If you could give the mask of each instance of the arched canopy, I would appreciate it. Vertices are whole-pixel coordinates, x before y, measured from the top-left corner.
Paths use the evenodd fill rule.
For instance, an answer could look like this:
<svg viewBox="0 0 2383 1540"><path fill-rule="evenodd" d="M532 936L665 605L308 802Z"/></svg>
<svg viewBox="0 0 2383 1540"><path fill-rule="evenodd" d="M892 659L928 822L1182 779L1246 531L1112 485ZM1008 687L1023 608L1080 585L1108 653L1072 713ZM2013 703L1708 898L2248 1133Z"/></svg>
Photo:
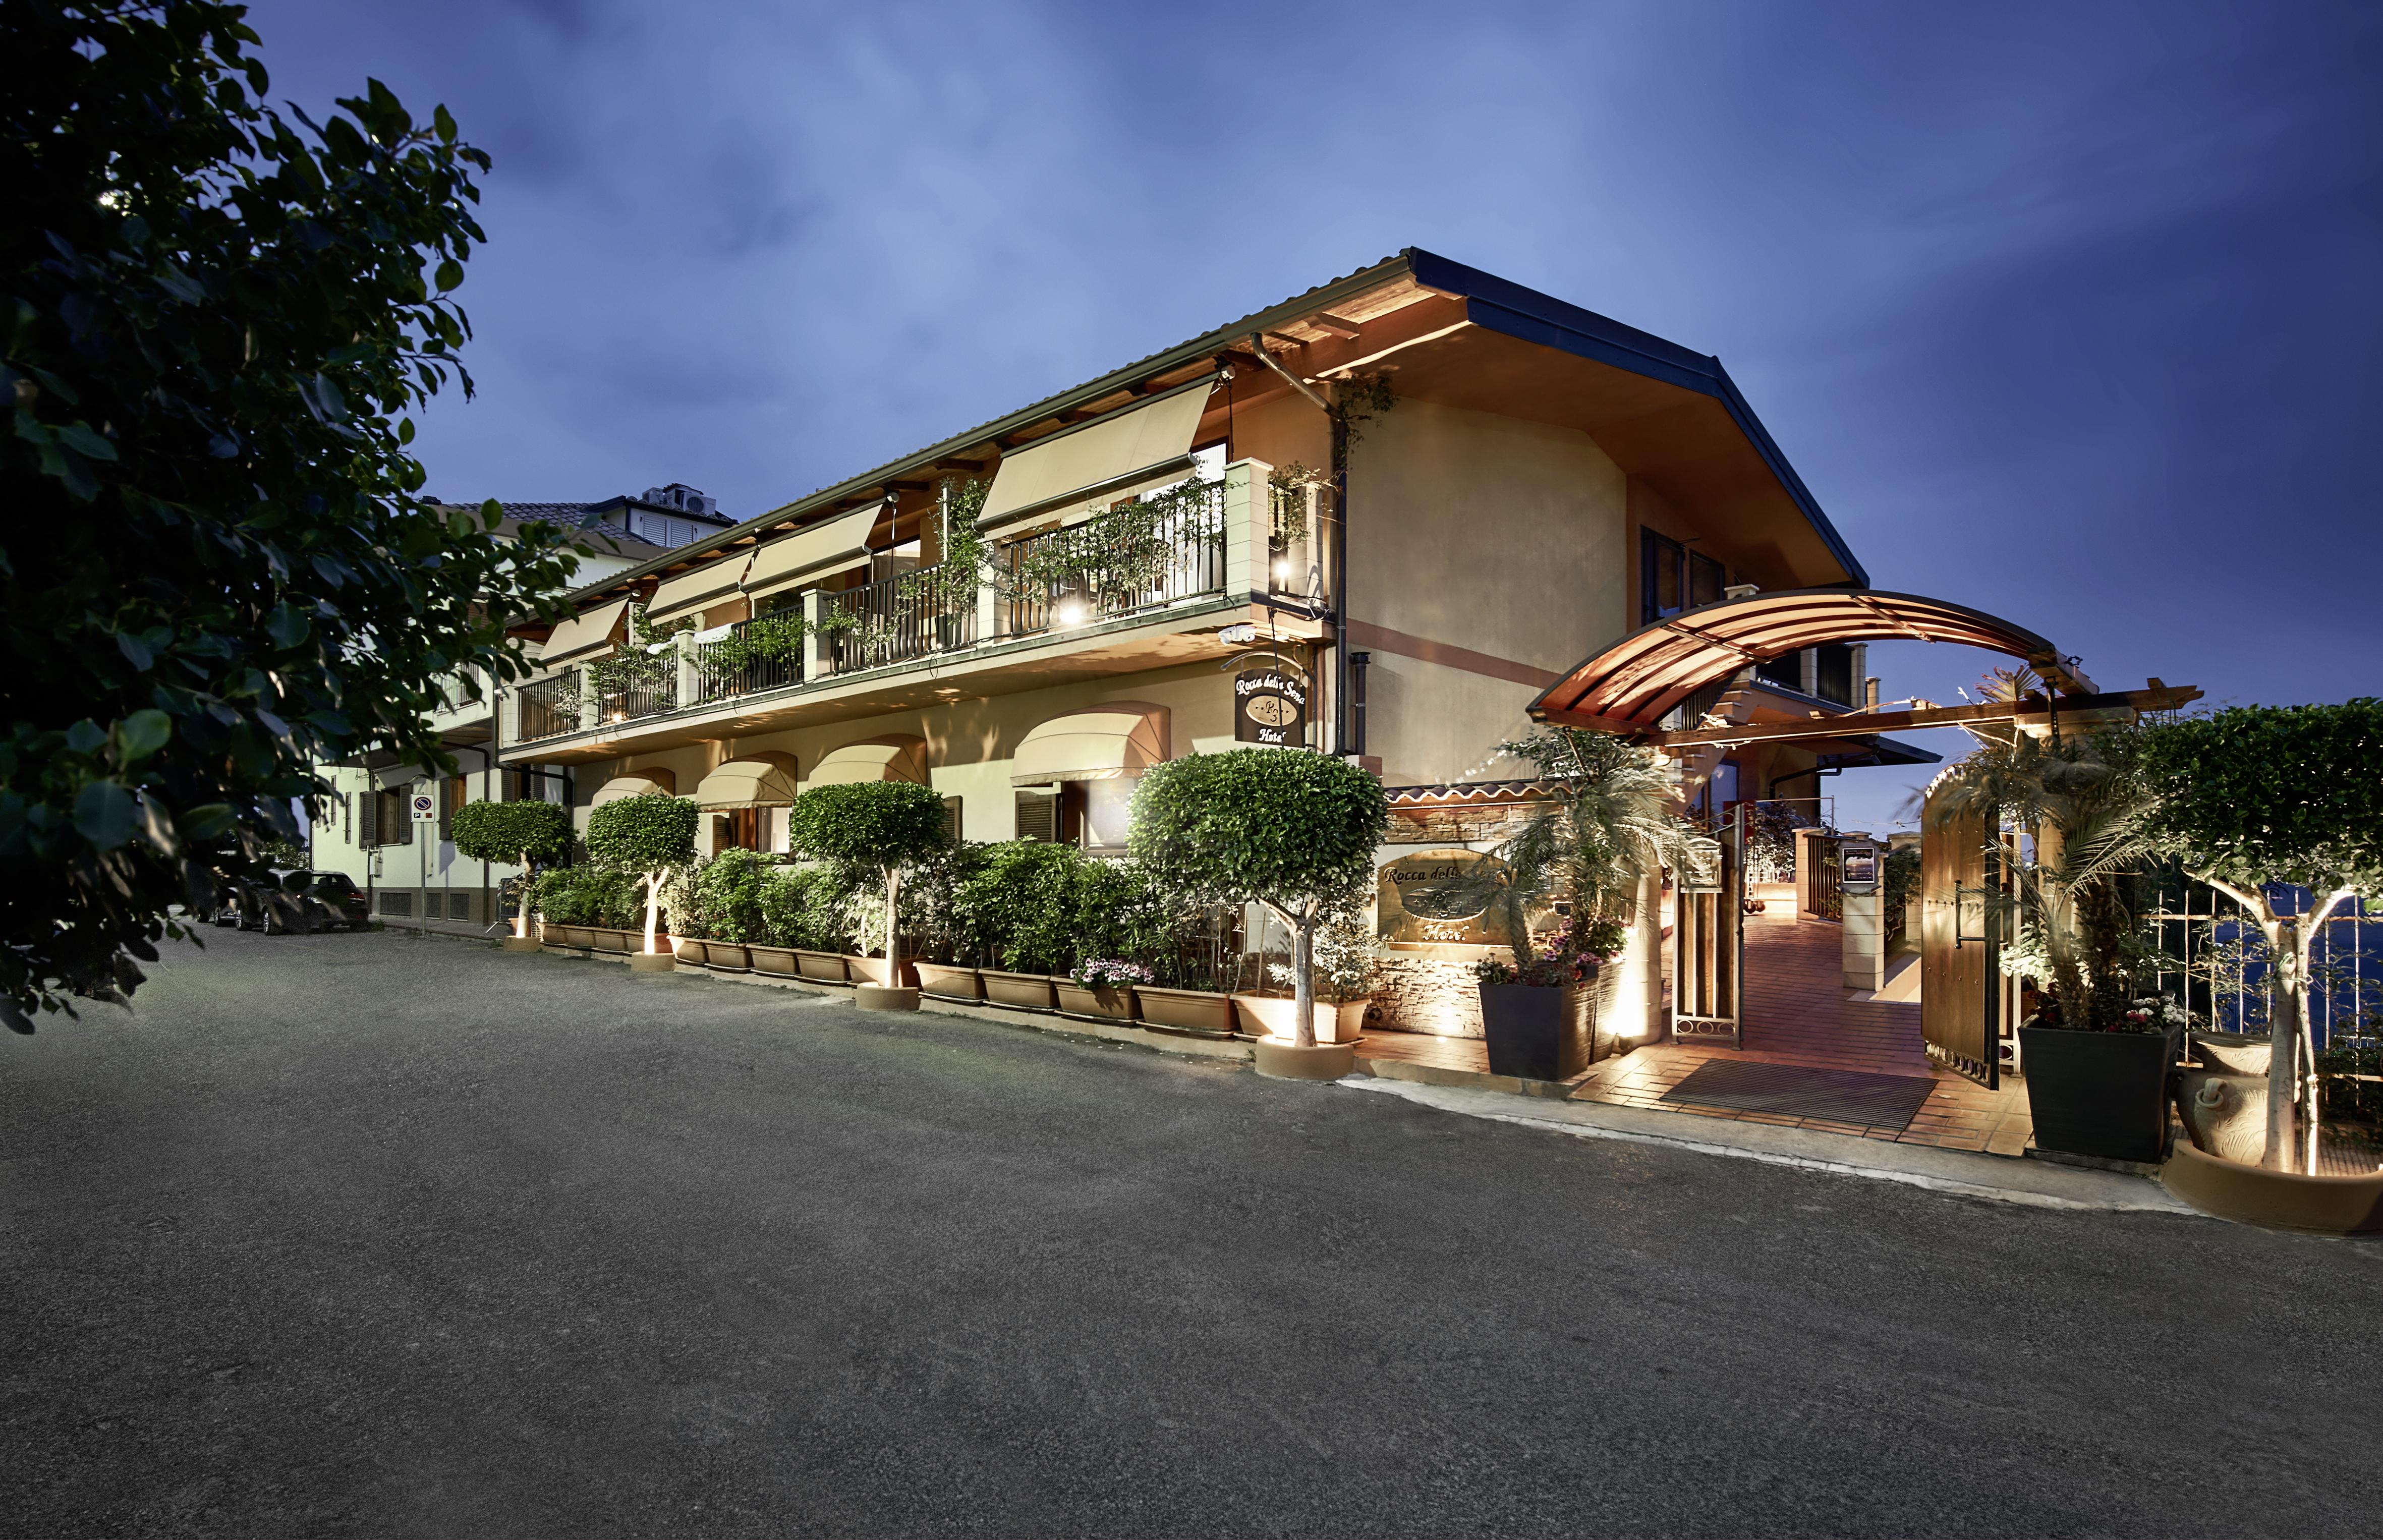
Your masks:
<svg viewBox="0 0 2383 1540"><path fill-rule="evenodd" d="M591 808L628 796L675 794L675 779L671 770L658 767L614 776L595 793L590 801Z"/></svg>
<svg viewBox="0 0 2383 1540"><path fill-rule="evenodd" d="M1754 664L1821 644L1917 639L1972 646L2023 659L2055 688L2068 694L2092 694L2094 686L2044 638L1996 617L1944 600L1868 590L1828 588L1763 593L1699 607L1639 630L1567 672L1530 706L1534 719L1624 732L1652 730L1681 700Z"/></svg>
<svg viewBox="0 0 2383 1540"><path fill-rule="evenodd" d="M694 799L700 809L717 811L791 805L797 792L797 762L793 755L764 751L725 761L705 776L699 783Z"/></svg>
<svg viewBox="0 0 2383 1540"><path fill-rule="evenodd" d="M1012 782L1019 785L1047 784L1054 782L1105 780L1138 775L1167 757L1167 712L1165 707L1136 701L1117 701L1051 719L1030 730L1014 752Z"/></svg>
<svg viewBox="0 0 2383 1540"><path fill-rule="evenodd" d="M910 735L886 735L846 745L825 755L815 765L807 783L811 786L880 781L900 781L926 784L929 781L924 741Z"/></svg>

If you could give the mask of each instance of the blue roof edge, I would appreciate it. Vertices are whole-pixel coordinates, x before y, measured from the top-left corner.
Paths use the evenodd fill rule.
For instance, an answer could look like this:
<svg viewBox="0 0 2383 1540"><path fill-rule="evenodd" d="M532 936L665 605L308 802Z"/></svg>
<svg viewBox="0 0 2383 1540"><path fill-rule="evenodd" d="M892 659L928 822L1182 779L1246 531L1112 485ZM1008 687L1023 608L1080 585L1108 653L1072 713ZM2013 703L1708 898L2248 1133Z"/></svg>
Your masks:
<svg viewBox="0 0 2383 1540"><path fill-rule="evenodd" d="M1653 335L1496 276L1416 247L1403 253L1414 279L1426 287L1458 294L1494 314L1472 317L1506 334L1712 397L1722 404L1849 577L1853 587L1871 587L1870 576L1716 357L1698 354Z"/></svg>

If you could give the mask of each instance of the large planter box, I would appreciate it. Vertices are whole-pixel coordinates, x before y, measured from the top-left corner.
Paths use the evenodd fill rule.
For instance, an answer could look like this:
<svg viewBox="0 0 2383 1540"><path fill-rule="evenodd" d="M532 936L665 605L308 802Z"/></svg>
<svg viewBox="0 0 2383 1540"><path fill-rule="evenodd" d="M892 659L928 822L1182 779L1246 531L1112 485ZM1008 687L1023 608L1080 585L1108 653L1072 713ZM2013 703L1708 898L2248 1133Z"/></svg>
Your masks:
<svg viewBox="0 0 2383 1540"><path fill-rule="evenodd" d="M1242 1032L1251 1036L1270 1036L1290 1041L1295 1036L1295 1000L1290 997L1235 993L1230 998L1239 1014ZM1359 1041L1370 997L1336 1002L1319 998L1315 1001L1314 1028L1317 1043L1352 1043Z"/></svg>
<svg viewBox="0 0 2383 1540"><path fill-rule="evenodd" d="M1235 1012L1231 998L1223 992L1137 986L1133 989L1143 1024L1154 1029L1219 1038L1230 1037L1234 1032Z"/></svg>
<svg viewBox="0 0 2383 1540"><path fill-rule="evenodd" d="M899 979L887 979L884 958L846 955L844 959L849 979L856 984L872 984L883 987L918 988L919 979L914 962L907 958L901 962Z"/></svg>
<svg viewBox="0 0 2383 1540"><path fill-rule="evenodd" d="M751 970L749 948L744 943L719 941L715 939L705 942L705 955L700 959L707 967L722 971L747 972Z"/></svg>
<svg viewBox="0 0 2383 1540"><path fill-rule="evenodd" d="M643 930L616 930L606 928L582 928L578 932L589 938L587 943L593 950L612 954L640 953L644 950ZM657 951L668 950L668 938L657 934Z"/></svg>
<svg viewBox="0 0 2383 1540"><path fill-rule="evenodd" d="M701 967L708 962L710 943L705 939L673 935L670 939L671 945L678 960Z"/></svg>
<svg viewBox="0 0 2383 1540"><path fill-rule="evenodd" d="M2021 1059L2038 1149L2127 1162L2155 1163L2165 1158L2167 1144L2169 1077L2178 1056L2178 1037L2173 1029L2159 1034L2097 1032L2038 1027L2020 1028Z"/></svg>
<svg viewBox="0 0 2383 1540"><path fill-rule="evenodd" d="M975 968L920 961L914 966L922 992L932 997L976 1003L984 997L982 980Z"/></svg>
<svg viewBox="0 0 2383 1540"><path fill-rule="evenodd" d="M1136 1019L1134 991L1130 987L1103 986L1087 988L1069 978L1055 976L1052 980L1061 1014L1102 1020L1130 1022Z"/></svg>
<svg viewBox="0 0 2383 1540"><path fill-rule="evenodd" d="M752 972L770 976L792 978L799 976L798 955L793 949L752 943L747 948Z"/></svg>
<svg viewBox="0 0 2383 1540"><path fill-rule="evenodd" d="M1593 986L1549 986L1512 983L1478 985L1489 1072L1495 1075L1543 1080L1563 1080L1583 1073L1592 1062Z"/></svg>
<svg viewBox="0 0 2383 1540"><path fill-rule="evenodd" d="M1021 974L985 969L979 973L986 1000L993 1004L1031 1010L1048 1011L1056 1009L1056 998L1050 976Z"/></svg>
<svg viewBox="0 0 2383 1540"><path fill-rule="evenodd" d="M797 950L795 954L800 976L813 980L845 983L850 981L844 956L836 954L802 950Z"/></svg>

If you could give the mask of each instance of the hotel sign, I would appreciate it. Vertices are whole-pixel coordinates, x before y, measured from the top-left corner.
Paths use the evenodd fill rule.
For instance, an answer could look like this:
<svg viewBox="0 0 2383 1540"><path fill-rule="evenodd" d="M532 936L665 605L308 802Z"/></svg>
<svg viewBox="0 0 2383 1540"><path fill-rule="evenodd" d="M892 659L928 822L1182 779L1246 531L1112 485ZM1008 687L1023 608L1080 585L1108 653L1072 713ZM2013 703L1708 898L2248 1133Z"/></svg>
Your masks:
<svg viewBox="0 0 2383 1540"><path fill-rule="evenodd" d="M1459 889L1457 880L1471 877L1494 882L1505 874L1505 865L1493 856L1463 849L1441 849L1401 857L1381 868L1377 879L1377 932L1382 940L1393 942L1495 945L1507 943L1506 927L1498 908L1474 883Z"/></svg>
<svg viewBox="0 0 2383 1540"><path fill-rule="evenodd" d="M1246 661L1234 677L1236 742L1276 746L1306 747L1306 716L1310 684L1304 670L1288 659L1269 655Z"/></svg>

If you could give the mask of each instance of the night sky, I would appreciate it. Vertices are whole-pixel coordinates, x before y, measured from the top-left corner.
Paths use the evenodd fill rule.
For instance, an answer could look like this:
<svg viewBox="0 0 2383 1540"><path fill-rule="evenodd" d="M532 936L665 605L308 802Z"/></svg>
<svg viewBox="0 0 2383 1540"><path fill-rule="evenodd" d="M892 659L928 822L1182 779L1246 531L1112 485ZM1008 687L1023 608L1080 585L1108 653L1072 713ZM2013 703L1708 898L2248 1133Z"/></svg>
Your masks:
<svg viewBox="0 0 2383 1540"><path fill-rule="evenodd" d="M2048 634L2107 687L2191 682L2217 702L2334 700L2376 690L2383 259L2383 7L2372 4L1406 6L840 6L280 0L253 8L277 94L315 107L378 75L422 117L439 101L495 159L481 212L493 243L469 265L477 400L437 407L421 442L433 492L450 499L587 499L681 479L741 519L1414 244L1720 356L1880 587L1956 598ZM1901 643L1871 651L1886 694L1950 699L1998 659ZM1835 781L1842 826L1885 829L1921 773L1869 770ZM1944 730L1913 739L1957 756L1964 736Z"/></svg>

